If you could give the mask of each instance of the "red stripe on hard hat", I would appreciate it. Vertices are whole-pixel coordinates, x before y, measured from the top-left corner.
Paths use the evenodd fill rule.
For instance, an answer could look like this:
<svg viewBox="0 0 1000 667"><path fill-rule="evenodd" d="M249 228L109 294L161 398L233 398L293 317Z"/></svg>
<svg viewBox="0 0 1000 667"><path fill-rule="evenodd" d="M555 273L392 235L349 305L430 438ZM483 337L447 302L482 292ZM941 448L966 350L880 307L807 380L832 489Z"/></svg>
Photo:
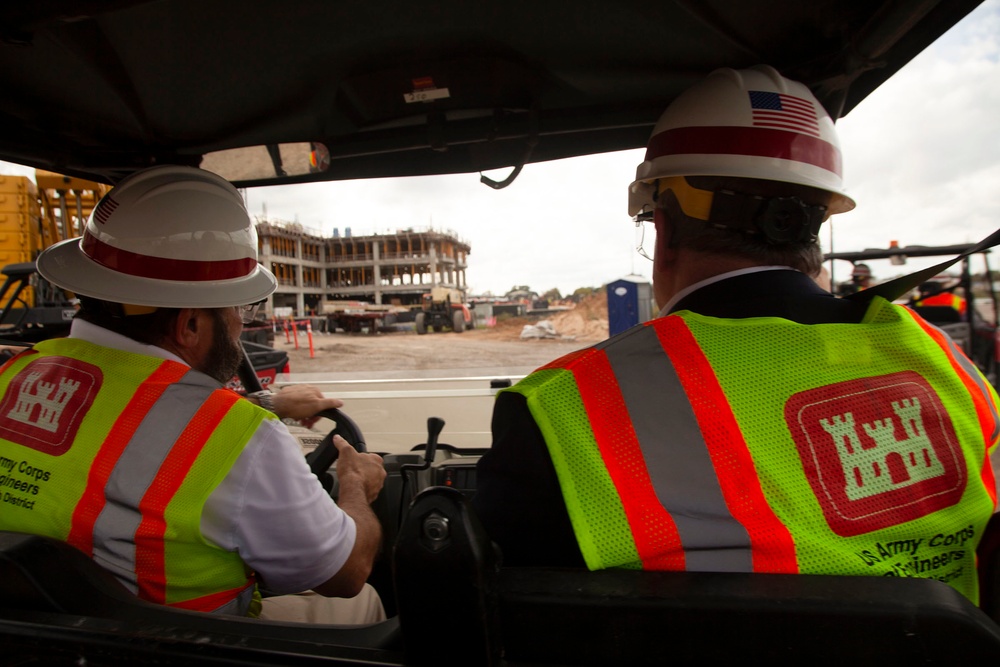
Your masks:
<svg viewBox="0 0 1000 667"><path fill-rule="evenodd" d="M652 137L648 145L645 159L649 161L663 156L691 154L715 154L738 155L784 159L814 165L840 176L842 169L841 153L837 147L822 139L794 132L769 129L726 126L699 126L667 130Z"/></svg>
<svg viewBox="0 0 1000 667"><path fill-rule="evenodd" d="M153 279L173 281L208 281L223 280L247 277L257 265L257 261L252 258L204 261L166 258L139 254L110 246L90 234L85 232L80 246L85 254L98 263L110 269L133 276Z"/></svg>

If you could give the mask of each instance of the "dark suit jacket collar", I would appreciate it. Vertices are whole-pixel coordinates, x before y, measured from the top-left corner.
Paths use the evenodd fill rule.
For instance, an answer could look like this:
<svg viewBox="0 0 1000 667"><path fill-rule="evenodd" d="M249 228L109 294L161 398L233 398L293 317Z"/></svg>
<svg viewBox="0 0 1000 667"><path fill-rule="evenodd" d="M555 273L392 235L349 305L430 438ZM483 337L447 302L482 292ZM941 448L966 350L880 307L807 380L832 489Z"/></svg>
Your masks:
<svg viewBox="0 0 1000 667"><path fill-rule="evenodd" d="M790 269L776 269L732 276L704 286L685 296L670 311L688 310L706 316L725 318L778 317L803 324L860 322L867 307L836 297L822 289L810 278L801 272Z"/></svg>

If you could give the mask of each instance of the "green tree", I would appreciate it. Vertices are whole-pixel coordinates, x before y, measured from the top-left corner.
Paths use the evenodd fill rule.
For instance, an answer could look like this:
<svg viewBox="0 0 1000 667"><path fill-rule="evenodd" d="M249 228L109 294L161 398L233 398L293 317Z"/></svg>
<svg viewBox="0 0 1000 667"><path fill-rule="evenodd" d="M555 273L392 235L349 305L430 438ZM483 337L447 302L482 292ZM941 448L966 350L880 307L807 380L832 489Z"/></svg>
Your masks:
<svg viewBox="0 0 1000 667"><path fill-rule="evenodd" d="M554 301L558 301L562 299L561 293L558 288L553 288L541 294L543 298L551 302Z"/></svg>
<svg viewBox="0 0 1000 667"><path fill-rule="evenodd" d="M582 299L593 294L601 288L587 287L582 287L576 289L569 298L575 303L579 303Z"/></svg>

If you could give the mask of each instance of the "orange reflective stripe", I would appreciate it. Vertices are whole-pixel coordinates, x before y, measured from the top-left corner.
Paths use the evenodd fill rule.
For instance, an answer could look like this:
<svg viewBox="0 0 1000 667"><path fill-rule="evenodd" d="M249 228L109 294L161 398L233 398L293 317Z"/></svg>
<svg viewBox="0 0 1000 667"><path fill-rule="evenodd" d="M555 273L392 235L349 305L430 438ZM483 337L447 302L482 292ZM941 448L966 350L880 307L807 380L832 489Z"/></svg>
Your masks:
<svg viewBox="0 0 1000 667"><path fill-rule="evenodd" d="M189 370L186 366L173 361L165 360L138 389L109 432L105 442L98 452L90 469L85 490L73 513L70 531L67 541L89 556L93 556L93 534L94 526L105 505L105 488L117 462L144 418L169 385L181 379Z"/></svg>
<svg viewBox="0 0 1000 667"><path fill-rule="evenodd" d="M664 351L668 355L687 396L700 427L729 511L745 528L750 538L754 572L798 573L798 566L794 542L790 532L774 513L763 494L750 452L730 406L711 366L684 320L678 316L656 319L654 326Z"/></svg>
<svg viewBox="0 0 1000 667"><path fill-rule="evenodd" d="M175 608L210 613L231 602L248 588L254 585L255 580L252 576L247 584L239 587L224 591L217 592L204 596L166 605Z"/></svg>
<svg viewBox="0 0 1000 667"><path fill-rule="evenodd" d="M585 348L567 354L550 362L547 364L539 368L534 372L553 369L562 369L568 366L573 362L583 356L591 350L589 348Z"/></svg>
<svg viewBox="0 0 1000 667"><path fill-rule="evenodd" d="M166 580L164 547L166 526L164 515L167 506L174 496L206 443L239 396L233 392L215 391L207 400L182 433L162 464L156 478L139 503L139 508L142 518L135 535L136 554L135 559L136 574L139 584L139 597L162 604L166 602Z"/></svg>
<svg viewBox="0 0 1000 667"><path fill-rule="evenodd" d="M942 331L930 325L907 307L905 311L944 351L956 374L966 387L967 393L973 403L983 436L986 449L985 459L981 467L981 480L995 507L997 501L994 475L989 455L989 450L997 436L998 422L996 413L991 405L988 396L984 395L983 388L977 385L976 381L970 377L963 364L956 358L956 354L963 354Z"/></svg>
<svg viewBox="0 0 1000 667"><path fill-rule="evenodd" d="M633 534L633 538L645 570L685 570L685 560L680 538L673 520L656 495L633 426L627 418L628 412L616 379L605 353L598 350L582 363L573 366L572 370L580 396L590 420L597 445L609 475L617 490Z"/></svg>

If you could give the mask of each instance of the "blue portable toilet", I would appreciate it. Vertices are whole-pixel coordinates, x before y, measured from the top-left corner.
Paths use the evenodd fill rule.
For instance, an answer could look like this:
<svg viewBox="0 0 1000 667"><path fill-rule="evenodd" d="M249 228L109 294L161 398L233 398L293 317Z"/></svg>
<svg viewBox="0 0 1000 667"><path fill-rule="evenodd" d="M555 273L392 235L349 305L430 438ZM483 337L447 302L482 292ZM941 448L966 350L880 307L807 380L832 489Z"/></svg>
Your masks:
<svg viewBox="0 0 1000 667"><path fill-rule="evenodd" d="M652 286L642 276L627 276L606 285L607 296L609 327L609 335L613 336L652 318Z"/></svg>

